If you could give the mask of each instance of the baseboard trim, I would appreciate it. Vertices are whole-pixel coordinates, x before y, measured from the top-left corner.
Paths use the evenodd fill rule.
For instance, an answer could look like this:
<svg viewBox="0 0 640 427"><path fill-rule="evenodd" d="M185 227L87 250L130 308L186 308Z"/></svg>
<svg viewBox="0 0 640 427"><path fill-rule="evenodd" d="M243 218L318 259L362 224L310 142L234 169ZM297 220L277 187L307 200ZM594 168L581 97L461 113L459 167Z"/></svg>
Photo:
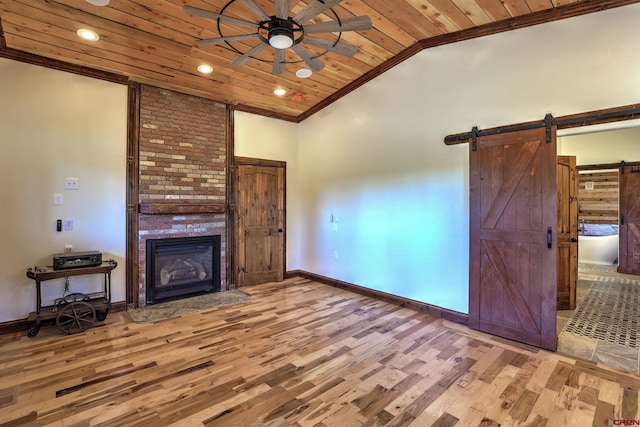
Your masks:
<svg viewBox="0 0 640 427"><path fill-rule="evenodd" d="M468 325L468 315L463 313L407 298L354 284L313 273L301 270L286 271L285 278L300 277L350 291L381 300L404 307L427 313L435 317L440 318L464 325Z"/></svg>
<svg viewBox="0 0 640 427"><path fill-rule="evenodd" d="M0 335L5 334L26 331L35 323L31 322L26 319L19 319L17 320L9 321L0 323ZM115 302L111 304L110 314L111 313L126 311L126 301L121 301L119 302Z"/></svg>

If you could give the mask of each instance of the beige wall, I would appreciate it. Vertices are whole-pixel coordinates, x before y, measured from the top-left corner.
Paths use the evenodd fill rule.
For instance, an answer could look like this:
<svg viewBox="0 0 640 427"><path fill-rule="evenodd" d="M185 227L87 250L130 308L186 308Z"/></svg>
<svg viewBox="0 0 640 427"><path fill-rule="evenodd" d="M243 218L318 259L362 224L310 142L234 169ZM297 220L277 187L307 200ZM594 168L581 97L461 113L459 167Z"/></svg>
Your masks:
<svg viewBox="0 0 640 427"><path fill-rule="evenodd" d="M106 259L115 259L119 264L113 275L113 301L123 301L125 297L125 217L126 115L127 87L119 85L4 59L0 59L0 187L2 206L0 210L0 291L0 322L25 318L35 307L35 283L25 276L26 269L35 265L50 265L52 254L62 252L65 245L73 245L75 251L100 250ZM70 284L72 291L86 292L102 286L96 277L73 277ZM50 281L43 285L45 305L63 293L63 281ZM75 225L72 231L55 232L56 219L72 219ZM79 190L64 190L64 180L68 177L79 178ZM63 205L53 205L56 192L63 195Z"/></svg>
<svg viewBox="0 0 640 427"><path fill-rule="evenodd" d="M298 152L298 128L297 124L236 111L234 115L234 130L235 156L275 160L286 162L287 210L287 255L286 266L287 270L298 269L300 264L299 253L295 248L301 247L300 236L301 238L299 218L297 214L299 210L299 195L300 189L299 185Z"/></svg>
<svg viewBox="0 0 640 427"><path fill-rule="evenodd" d="M561 155L576 155L577 165L583 165L617 163L623 160L628 162L633 161L640 161L640 126L635 128L619 129L592 133L569 135L558 138L558 153Z"/></svg>

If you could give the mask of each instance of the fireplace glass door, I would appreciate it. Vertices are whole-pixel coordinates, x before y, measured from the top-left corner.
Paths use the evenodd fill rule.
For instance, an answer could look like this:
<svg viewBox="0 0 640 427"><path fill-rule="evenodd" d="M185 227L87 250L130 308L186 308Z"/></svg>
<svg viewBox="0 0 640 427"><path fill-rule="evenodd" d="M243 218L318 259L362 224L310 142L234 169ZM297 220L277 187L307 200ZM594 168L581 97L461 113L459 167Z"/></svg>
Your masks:
<svg viewBox="0 0 640 427"><path fill-rule="evenodd" d="M146 244L146 304L153 304L158 302L190 296L207 292L219 292L221 283L220 276L220 235L216 236L202 236L181 238L149 239Z"/></svg>

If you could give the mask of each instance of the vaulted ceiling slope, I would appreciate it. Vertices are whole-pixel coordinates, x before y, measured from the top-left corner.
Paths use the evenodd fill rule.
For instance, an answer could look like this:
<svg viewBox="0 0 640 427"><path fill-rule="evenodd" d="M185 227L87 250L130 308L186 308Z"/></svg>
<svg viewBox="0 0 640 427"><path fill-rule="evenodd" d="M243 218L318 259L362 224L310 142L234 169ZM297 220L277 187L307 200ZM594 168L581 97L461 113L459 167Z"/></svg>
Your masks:
<svg viewBox="0 0 640 427"><path fill-rule="evenodd" d="M246 27L187 14L183 9L185 5L227 15L248 22L260 21L248 5L255 4L268 15L277 15L276 2L269 0L111 0L107 6L96 6L84 0L0 0L0 56L37 62L34 58L45 58L118 75L137 82L178 91L236 105L236 109L299 122L407 58L426 48L635 3L640 0L344 0L320 14L305 20L303 27L316 23L368 16L374 25L368 30L322 33L317 37L357 46L357 52L350 58L313 46L306 47L326 65L308 78L296 77L298 68L307 68L307 64L291 49L285 49L286 70L277 76L272 74L273 48L268 47L240 66L232 66L232 62L261 41L254 38L208 46L195 44L199 40L247 33ZM289 17L293 17L317 0L289 1ZM98 32L100 39L94 42L83 41L75 34L81 27ZM204 63L213 66L213 73L206 75L198 73L197 66ZM278 87L288 92L279 98L272 92Z"/></svg>

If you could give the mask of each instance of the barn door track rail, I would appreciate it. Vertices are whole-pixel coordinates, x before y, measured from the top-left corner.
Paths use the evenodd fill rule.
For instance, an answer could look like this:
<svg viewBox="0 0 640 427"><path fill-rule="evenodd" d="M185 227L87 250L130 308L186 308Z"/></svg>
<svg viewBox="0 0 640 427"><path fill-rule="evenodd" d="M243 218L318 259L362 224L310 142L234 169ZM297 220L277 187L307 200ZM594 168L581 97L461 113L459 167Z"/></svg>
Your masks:
<svg viewBox="0 0 640 427"><path fill-rule="evenodd" d="M547 142L551 142L551 127L556 126L560 129L593 125L611 122L628 120L640 118L640 104L636 104L627 106L576 114L554 118L551 114L547 114L543 120L539 120L481 130L476 126L469 132L460 133L446 136L443 141L447 145L456 145L470 142L472 145L472 150L475 151L477 138L484 136L501 134L545 127L546 129Z"/></svg>

